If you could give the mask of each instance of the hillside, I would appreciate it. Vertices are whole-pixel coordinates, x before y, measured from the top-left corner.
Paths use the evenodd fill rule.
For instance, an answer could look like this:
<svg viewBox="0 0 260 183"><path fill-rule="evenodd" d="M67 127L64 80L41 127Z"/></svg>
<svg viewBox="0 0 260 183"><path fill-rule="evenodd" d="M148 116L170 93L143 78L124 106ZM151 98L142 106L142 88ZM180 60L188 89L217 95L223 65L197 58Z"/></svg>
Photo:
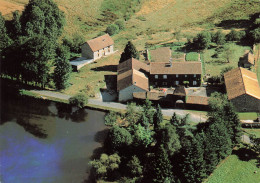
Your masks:
<svg viewBox="0 0 260 183"><path fill-rule="evenodd" d="M234 27L243 23L248 19L249 15L259 12L260 4L258 0L206 0L144 0L141 1L135 0L115 1L111 0L55 0L61 9L65 12L67 21L64 34L71 36L76 33L83 35L88 39L97 35L100 31L104 31L108 24L112 23L115 19L124 19L129 18L128 14L132 15L126 25L127 29L114 37L120 51L129 38L136 44L138 49L143 49L146 42L153 44L172 40L175 38L173 33L180 32L183 38L191 36L203 29L213 29L218 28L229 29L225 25L225 21L232 24L233 19L236 21ZM22 11L23 7L29 0L0 0L1 5L0 10L6 17L10 18L12 11L17 10ZM244 28L239 26L237 28Z"/></svg>

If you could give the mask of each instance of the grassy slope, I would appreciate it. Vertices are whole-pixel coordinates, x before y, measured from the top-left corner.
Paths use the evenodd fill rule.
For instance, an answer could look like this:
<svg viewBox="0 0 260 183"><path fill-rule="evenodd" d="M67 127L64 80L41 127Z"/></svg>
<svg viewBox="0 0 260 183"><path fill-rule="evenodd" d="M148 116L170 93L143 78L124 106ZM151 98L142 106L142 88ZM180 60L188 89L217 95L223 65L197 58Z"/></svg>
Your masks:
<svg viewBox="0 0 260 183"><path fill-rule="evenodd" d="M260 178L259 174L260 168L256 168L256 161L255 159L248 161L241 161L238 157L237 155L231 155L221 163L209 178L206 182L207 183L246 183L244 182L253 183L260 182ZM258 171L255 175L254 171Z"/></svg>

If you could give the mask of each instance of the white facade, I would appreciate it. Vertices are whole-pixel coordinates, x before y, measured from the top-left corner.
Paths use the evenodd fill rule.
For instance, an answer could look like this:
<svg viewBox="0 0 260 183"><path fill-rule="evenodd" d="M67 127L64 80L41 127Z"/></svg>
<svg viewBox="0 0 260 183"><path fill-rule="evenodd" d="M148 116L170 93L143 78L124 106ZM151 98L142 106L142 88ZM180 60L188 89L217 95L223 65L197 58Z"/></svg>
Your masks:
<svg viewBox="0 0 260 183"><path fill-rule="evenodd" d="M131 86L130 86L124 89L119 91L119 95L118 98L119 102L123 102L125 101L132 100L133 98L133 93L136 92L146 92L146 90L140 88L134 85L133 85Z"/></svg>
<svg viewBox="0 0 260 183"><path fill-rule="evenodd" d="M82 57L84 57L88 59L92 59L96 60L102 57L113 53L114 51L114 46L112 45L109 46L94 52L92 50L88 44L86 43L85 42L82 46Z"/></svg>

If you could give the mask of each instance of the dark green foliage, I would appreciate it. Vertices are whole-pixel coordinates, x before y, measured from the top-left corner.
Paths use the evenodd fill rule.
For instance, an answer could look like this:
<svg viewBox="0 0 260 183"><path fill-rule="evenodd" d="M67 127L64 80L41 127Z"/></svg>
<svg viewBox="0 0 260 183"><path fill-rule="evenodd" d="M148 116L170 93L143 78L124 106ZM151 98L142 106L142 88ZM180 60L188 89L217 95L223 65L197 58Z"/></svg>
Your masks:
<svg viewBox="0 0 260 183"><path fill-rule="evenodd" d="M51 66L49 61L53 58L55 45L51 42L45 37L40 36L34 37L33 37L29 39L24 43L20 46L21 51L21 55L20 56L22 73L22 79L26 81L33 81L42 85L43 88L46 83L47 83L50 77L50 68Z"/></svg>
<svg viewBox="0 0 260 183"><path fill-rule="evenodd" d="M163 146L162 144L157 150L156 150L154 159L153 164L153 169L151 173L152 179L153 177L153 182L158 182L163 183L168 180L169 181L173 180L172 166L168 156L167 152Z"/></svg>
<svg viewBox="0 0 260 183"><path fill-rule="evenodd" d="M107 27L106 32L107 33L111 36L116 34L119 33L119 26L116 24L111 24Z"/></svg>
<svg viewBox="0 0 260 183"><path fill-rule="evenodd" d="M13 19L10 21L9 34L12 39L15 40L19 39L20 35L21 37L22 31L22 26L20 20L21 15L20 15L18 11L14 11L13 14Z"/></svg>
<svg viewBox="0 0 260 183"><path fill-rule="evenodd" d="M179 178L184 179L183 182L200 183L206 176L205 162L203 158L204 156L204 151L203 146L204 138L203 134L197 134L194 138L188 139L184 139L185 142L183 143L184 145L181 152L181 157L182 155L181 161L182 161L180 166L183 177Z"/></svg>
<svg viewBox="0 0 260 183"><path fill-rule="evenodd" d="M132 138L131 134L124 128L117 126L113 126L110 130L108 136L108 143L107 145L114 151L112 152L118 151L122 150L121 149L126 147L130 145L132 142L133 141Z"/></svg>
<svg viewBox="0 0 260 183"><path fill-rule="evenodd" d="M151 124L153 124L153 120L155 112L154 107L152 107L152 102L150 100L146 99L144 105L142 106L143 108L143 117L144 115L147 119L147 122Z"/></svg>
<svg viewBox="0 0 260 183"><path fill-rule="evenodd" d="M55 82L56 89L60 90L65 89L69 86L69 84L68 80L69 80L72 69L70 64L68 60L69 56L69 52L67 47L61 46L63 47L59 47L56 52L57 52L57 57L55 61L56 62L55 65L56 66L54 70L53 78L54 84Z"/></svg>
<svg viewBox="0 0 260 183"><path fill-rule="evenodd" d="M105 125L110 126L112 126L116 124L118 118L118 114L116 112L112 111L110 111L110 112L106 114L105 119Z"/></svg>
<svg viewBox="0 0 260 183"><path fill-rule="evenodd" d="M197 35L193 40L193 42L196 48L200 50L202 50L206 49L210 46L211 40L211 34L209 32L203 31L205 32L202 32L198 34Z"/></svg>
<svg viewBox="0 0 260 183"><path fill-rule="evenodd" d="M84 107L88 102L88 98L84 95L80 93L70 98L69 99L69 103L73 106L75 106L79 108L84 108Z"/></svg>
<svg viewBox="0 0 260 183"><path fill-rule="evenodd" d="M179 135L177 134L176 129L173 125L169 124L168 124L163 128L162 128L158 131L156 137L157 135L157 145L163 145L167 153L172 156L174 153L179 151L181 147L179 139Z"/></svg>
<svg viewBox="0 0 260 183"><path fill-rule="evenodd" d="M0 59L1 57L2 53L1 55L2 50L6 48L11 44L11 40L8 35L7 32L6 26L5 24L5 20L1 13L0 11Z"/></svg>
<svg viewBox="0 0 260 183"><path fill-rule="evenodd" d="M139 59L139 53L135 47L132 43L133 42L129 41L128 42L125 48L123 54L122 52L120 60L119 62L121 63L131 58Z"/></svg>
<svg viewBox="0 0 260 183"><path fill-rule="evenodd" d="M134 155L132 158L127 164L128 171L130 172L131 177L138 177L142 175L143 173L143 167L140 162L140 161L137 156Z"/></svg>
<svg viewBox="0 0 260 183"><path fill-rule="evenodd" d="M260 27L257 28L251 31L250 32L253 39L254 43L260 43Z"/></svg>
<svg viewBox="0 0 260 183"><path fill-rule="evenodd" d="M114 23L117 25L119 29L120 30L124 30L125 28L125 24L123 20L118 20Z"/></svg>
<svg viewBox="0 0 260 183"><path fill-rule="evenodd" d="M220 31L218 31L214 34L212 38L213 42L214 42L219 46L225 44L225 35L221 32L223 31L218 30Z"/></svg>
<svg viewBox="0 0 260 183"><path fill-rule="evenodd" d="M82 35L78 34L75 34L71 37L73 38L69 38L67 37L63 38L63 45L67 46L68 47L69 47L70 52L77 53L81 53L81 46L84 42L84 37Z"/></svg>
<svg viewBox="0 0 260 183"><path fill-rule="evenodd" d="M138 147L146 147L152 143L153 141L153 132L149 129L145 127L141 126L141 124L137 124L139 125L134 125L133 134L134 134L133 139L134 145Z"/></svg>
<svg viewBox="0 0 260 183"><path fill-rule="evenodd" d="M135 106L137 105L134 103L128 103L127 106L126 118L129 124L133 125L137 123L140 120L141 116L141 111L139 106Z"/></svg>
<svg viewBox="0 0 260 183"><path fill-rule="evenodd" d="M119 155L115 153L116 154L108 155L103 153L102 155L101 153L100 159L95 159L97 160L90 161L90 165L94 168L95 172L97 178L107 178L105 177L111 175L111 173L115 170L119 168L119 165L121 161L121 159Z"/></svg>
<svg viewBox="0 0 260 183"><path fill-rule="evenodd" d="M61 34L63 30L63 27L65 23L65 16L63 12L59 10L59 9L56 3L51 0L30 0L28 4L26 5L24 10L21 16L21 20L22 30L24 35L29 37L37 35L41 35L47 37L48 39L56 41L57 39Z"/></svg>
<svg viewBox="0 0 260 183"><path fill-rule="evenodd" d="M158 131L163 121L163 117L160 105L158 103L157 109L156 107L155 119L153 120L154 124L154 131Z"/></svg>
<svg viewBox="0 0 260 183"><path fill-rule="evenodd" d="M226 36L226 40L229 41L240 41L243 35L242 31L240 32L236 31L235 29L231 29L231 30Z"/></svg>

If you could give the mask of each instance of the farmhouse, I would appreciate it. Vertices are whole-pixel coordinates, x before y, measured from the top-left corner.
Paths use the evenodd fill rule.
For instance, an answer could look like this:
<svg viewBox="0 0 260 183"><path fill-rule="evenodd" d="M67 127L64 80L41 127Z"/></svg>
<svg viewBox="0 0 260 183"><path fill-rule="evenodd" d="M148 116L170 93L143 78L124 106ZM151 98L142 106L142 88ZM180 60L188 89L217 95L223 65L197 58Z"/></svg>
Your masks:
<svg viewBox="0 0 260 183"><path fill-rule="evenodd" d="M187 85L196 87L201 85L201 75L202 73L201 62L175 62L171 63L171 62L167 63L161 62L151 62L150 65L150 74L149 78L150 84L156 87L170 87L187 84Z"/></svg>
<svg viewBox="0 0 260 183"><path fill-rule="evenodd" d="M243 56L241 57L240 58L238 64L239 67L249 68L255 64L254 58L254 54L253 53L252 54L250 50L246 50Z"/></svg>
<svg viewBox="0 0 260 183"><path fill-rule="evenodd" d="M85 42L82 46L82 57L84 57L88 59L91 59L96 60L104 56L114 53L114 42L111 37L107 34L104 35Z"/></svg>
<svg viewBox="0 0 260 183"><path fill-rule="evenodd" d="M233 104L238 112L260 112L260 89L256 74L246 69L240 67L235 69L234 69L224 74L224 78L227 92L228 98Z"/></svg>
<svg viewBox="0 0 260 183"><path fill-rule="evenodd" d="M118 66L117 85L117 90L119 94L117 99L121 102L122 102L133 99L133 93L138 92L144 92L149 91L149 86L148 77L142 72L149 72L149 68L147 64L141 62L135 59L131 58L124 62L119 64Z"/></svg>

